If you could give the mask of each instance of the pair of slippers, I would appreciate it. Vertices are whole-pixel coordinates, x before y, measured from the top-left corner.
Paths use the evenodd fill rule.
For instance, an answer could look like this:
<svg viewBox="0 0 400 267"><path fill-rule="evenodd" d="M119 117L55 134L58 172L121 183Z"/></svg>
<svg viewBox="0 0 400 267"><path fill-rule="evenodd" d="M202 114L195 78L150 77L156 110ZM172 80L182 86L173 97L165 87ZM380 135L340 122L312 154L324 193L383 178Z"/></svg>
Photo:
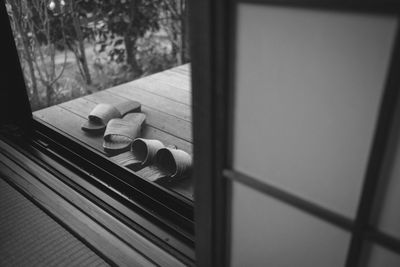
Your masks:
<svg viewBox="0 0 400 267"><path fill-rule="evenodd" d="M150 139L137 138L131 143L130 151L122 153L110 159L120 165L124 166L136 171L137 174L141 177L149 180L153 182L160 181L167 181L167 182L179 180L190 176L192 169L192 157L186 152L175 147L166 147L163 143L158 140Z"/></svg>
<svg viewBox="0 0 400 267"><path fill-rule="evenodd" d="M113 154L120 153L128 150L132 142L136 137L140 136L142 124L144 123L146 116L142 113L140 113L141 105L139 102L129 100L121 103L115 106L107 104L98 104L90 113L86 122L81 127L82 130L91 134L100 134L104 132L104 137L103 148L106 153Z"/></svg>

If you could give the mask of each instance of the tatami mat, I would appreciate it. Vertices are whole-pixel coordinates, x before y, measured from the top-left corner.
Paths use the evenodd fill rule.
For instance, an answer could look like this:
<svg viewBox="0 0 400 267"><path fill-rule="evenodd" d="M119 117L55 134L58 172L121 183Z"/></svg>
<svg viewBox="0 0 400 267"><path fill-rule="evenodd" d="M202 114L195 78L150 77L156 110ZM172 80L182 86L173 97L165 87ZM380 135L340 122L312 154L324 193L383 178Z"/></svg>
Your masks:
<svg viewBox="0 0 400 267"><path fill-rule="evenodd" d="M108 266L107 263L60 225L7 183L0 176L0 266L104 266Z"/></svg>

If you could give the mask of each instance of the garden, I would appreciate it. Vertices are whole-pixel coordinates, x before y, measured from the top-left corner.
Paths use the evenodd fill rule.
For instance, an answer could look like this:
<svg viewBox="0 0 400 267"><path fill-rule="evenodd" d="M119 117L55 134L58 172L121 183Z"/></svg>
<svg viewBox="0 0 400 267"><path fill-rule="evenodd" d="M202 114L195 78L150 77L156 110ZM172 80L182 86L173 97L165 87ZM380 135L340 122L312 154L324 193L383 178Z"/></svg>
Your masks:
<svg viewBox="0 0 400 267"><path fill-rule="evenodd" d="M187 0L39 0L5 0L6 5L25 82L32 109L34 111L102 90L189 62L187 10Z"/></svg>

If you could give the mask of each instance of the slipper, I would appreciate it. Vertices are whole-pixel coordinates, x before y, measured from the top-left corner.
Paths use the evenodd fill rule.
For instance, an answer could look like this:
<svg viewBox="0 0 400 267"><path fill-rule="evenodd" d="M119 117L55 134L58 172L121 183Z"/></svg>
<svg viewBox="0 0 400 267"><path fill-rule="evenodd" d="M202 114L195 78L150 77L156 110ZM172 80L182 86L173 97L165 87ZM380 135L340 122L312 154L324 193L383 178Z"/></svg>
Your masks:
<svg viewBox="0 0 400 267"><path fill-rule="evenodd" d="M142 169L136 172L140 177L144 178L153 182L157 182L162 181L170 182L189 177L192 171L192 158L189 154L182 150L165 147L158 150L155 156L153 164Z"/></svg>
<svg viewBox="0 0 400 267"><path fill-rule="evenodd" d="M120 153L129 150L131 144L134 139L140 135L141 131L142 124L144 123L146 116L142 113L129 113L121 119L111 119L108 123L104 135L104 139L103 146L104 150L108 153Z"/></svg>
<svg viewBox="0 0 400 267"><path fill-rule="evenodd" d="M107 124L111 119L116 118L120 118L126 114L132 112L140 112L141 108L141 104L139 102L135 101L128 100L120 103L114 106L109 104L102 103L95 106L88 116L88 120L82 124L81 129L86 132L95 134L96 133L100 133L104 132Z"/></svg>
<svg viewBox="0 0 400 267"><path fill-rule="evenodd" d="M125 152L111 158L111 160L119 165L133 169L136 169L152 163L155 156L158 150L165 147L163 143L160 140L150 139L137 138L132 142L130 151Z"/></svg>

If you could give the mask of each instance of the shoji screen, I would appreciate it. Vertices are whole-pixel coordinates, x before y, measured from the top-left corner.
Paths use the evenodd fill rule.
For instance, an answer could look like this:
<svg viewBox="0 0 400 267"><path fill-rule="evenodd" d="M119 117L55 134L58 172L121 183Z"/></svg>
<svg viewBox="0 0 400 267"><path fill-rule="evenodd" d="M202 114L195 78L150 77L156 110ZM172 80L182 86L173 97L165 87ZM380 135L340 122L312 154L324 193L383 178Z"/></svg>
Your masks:
<svg viewBox="0 0 400 267"><path fill-rule="evenodd" d="M379 181L377 194L374 207L374 213L372 214L371 223L377 229L391 238L394 239L400 240L400 108L398 105L395 115L394 123L392 125L392 130L388 147L384 169ZM369 267L375 267L386 266L391 267L400 266L400 254L397 254L371 241L371 243L365 249L364 253L367 257L364 261L365 265Z"/></svg>
<svg viewBox="0 0 400 267"><path fill-rule="evenodd" d="M233 185L232 237L231 266L328 266L343 266L346 258L350 235L344 231L316 218L245 186L238 183Z"/></svg>
<svg viewBox="0 0 400 267"><path fill-rule="evenodd" d="M273 186L352 220L355 218L375 130L397 28L396 17L337 11L240 3L237 7L236 22L233 134L233 169L259 182ZM234 181L232 189L231 266L343 266L346 260L351 234L345 230L275 199L252 187Z"/></svg>
<svg viewBox="0 0 400 267"><path fill-rule="evenodd" d="M372 245L369 249L367 257L365 261L365 266L370 267L395 267L400 266L400 255L392 252L382 247L377 245Z"/></svg>

